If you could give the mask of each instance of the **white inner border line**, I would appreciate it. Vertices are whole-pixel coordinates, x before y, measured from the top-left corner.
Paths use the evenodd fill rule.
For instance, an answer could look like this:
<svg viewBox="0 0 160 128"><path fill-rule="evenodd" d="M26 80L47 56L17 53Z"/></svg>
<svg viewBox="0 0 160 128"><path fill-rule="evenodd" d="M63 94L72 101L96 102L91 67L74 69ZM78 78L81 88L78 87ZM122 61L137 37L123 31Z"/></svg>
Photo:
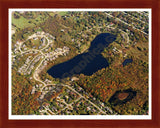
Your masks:
<svg viewBox="0 0 160 128"><path fill-rule="evenodd" d="M93 120L91 119L104 120L123 120L121 119L133 120L137 119L138 120L151 120L152 118L152 114L151 110L152 104L151 98L152 100L152 93L151 95L152 90L150 89L152 89L151 84L152 86L152 58L151 60L152 54L152 46L151 39L152 41L151 34L151 16L152 10L151 8L141 9L137 8L137 9L99 9L70 9L72 8L65 9L59 8L61 9L42 9L44 8L31 9L11 8L7 11L9 11L9 22L8 20L9 28L9 46L8 44L9 52L9 68L8 72L9 82L9 108L9 115L8 115L10 120L29 120L35 120L35 119L39 120L43 119L50 120L55 120L62 119L60 120L74 119L74 120L78 119ZM12 111L11 104L11 82L11 42L11 20L11 15L13 11L148 11L149 13L149 115L12 115L11 112Z"/></svg>

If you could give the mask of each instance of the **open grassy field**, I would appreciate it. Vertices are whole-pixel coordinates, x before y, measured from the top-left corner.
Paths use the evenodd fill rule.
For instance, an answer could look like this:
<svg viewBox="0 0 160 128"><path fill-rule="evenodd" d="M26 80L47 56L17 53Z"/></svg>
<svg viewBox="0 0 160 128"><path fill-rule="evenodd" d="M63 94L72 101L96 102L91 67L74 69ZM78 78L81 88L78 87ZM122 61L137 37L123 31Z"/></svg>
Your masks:
<svg viewBox="0 0 160 128"><path fill-rule="evenodd" d="M48 16L45 17L41 15L38 15L36 18L32 19L28 19L24 18L21 14L20 18L17 19L13 17L15 16L12 16L12 24L16 26L17 28L21 28L21 29L29 27L33 27L45 21L48 17Z"/></svg>
<svg viewBox="0 0 160 128"><path fill-rule="evenodd" d="M61 12L57 12L62 16L63 16L67 14L69 12L63 11L59 11Z"/></svg>

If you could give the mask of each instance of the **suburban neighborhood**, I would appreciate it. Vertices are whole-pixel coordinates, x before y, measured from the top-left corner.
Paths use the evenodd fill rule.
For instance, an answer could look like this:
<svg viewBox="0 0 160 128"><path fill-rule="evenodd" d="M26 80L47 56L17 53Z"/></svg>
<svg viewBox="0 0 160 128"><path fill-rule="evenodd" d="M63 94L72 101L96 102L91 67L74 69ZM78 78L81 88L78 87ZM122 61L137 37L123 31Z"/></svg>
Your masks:
<svg viewBox="0 0 160 128"><path fill-rule="evenodd" d="M12 30L11 35L12 37L11 52L12 86L12 93L13 115L29 115L27 114L36 115L126 115L138 115L136 114L146 115L148 111L148 85L146 84L148 79L148 52L149 20L149 13L146 11L115 11L93 12L79 12L36 12L14 11L12 14ZM87 53L91 43L99 33L109 33L116 35L116 39L107 47L104 50L101 54L108 62L110 66L99 70L91 76L80 74L62 79L53 77L46 72L51 68L51 67L68 61L75 57L84 53ZM30 109L24 105L23 109L14 106L25 103L22 102L26 102L31 105ZM134 62L128 62L126 66L121 64L125 61L130 59ZM123 100L120 99L119 93L123 94ZM118 100L110 100L114 95ZM22 19L24 24L25 25L19 24ZM126 94L126 89L130 89ZM25 28L23 25L29 26ZM65 67L59 70L64 70ZM26 99L22 100L24 96Z"/></svg>

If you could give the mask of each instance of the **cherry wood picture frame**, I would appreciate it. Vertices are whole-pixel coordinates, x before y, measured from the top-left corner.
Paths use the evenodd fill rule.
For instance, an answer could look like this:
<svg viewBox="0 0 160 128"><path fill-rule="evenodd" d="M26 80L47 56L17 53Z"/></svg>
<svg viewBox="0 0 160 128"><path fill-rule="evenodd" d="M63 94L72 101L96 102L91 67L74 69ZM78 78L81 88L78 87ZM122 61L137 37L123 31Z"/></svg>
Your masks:
<svg viewBox="0 0 160 128"><path fill-rule="evenodd" d="M159 39L160 33L159 34L160 26L160 0L136 0L132 1L128 0L107 0L109 1L101 0L51 0L53 1L45 0L40 1L36 0L13 0L15 1L7 0L0 0L0 84L0 128L29 128L27 127L34 128L52 128L50 127L57 128L91 128L89 127L96 128L116 127L122 128L126 127L155 128L160 128L160 109L159 111L160 105L160 67L160 56L159 58L160 53L159 49L160 47L160 43ZM152 9L152 119L150 120L42 120L9 120L8 115L9 110L8 97L8 62L9 58L8 57L8 32L9 28L8 25L9 19L8 15L9 11L9 8L108 8L147 8Z"/></svg>

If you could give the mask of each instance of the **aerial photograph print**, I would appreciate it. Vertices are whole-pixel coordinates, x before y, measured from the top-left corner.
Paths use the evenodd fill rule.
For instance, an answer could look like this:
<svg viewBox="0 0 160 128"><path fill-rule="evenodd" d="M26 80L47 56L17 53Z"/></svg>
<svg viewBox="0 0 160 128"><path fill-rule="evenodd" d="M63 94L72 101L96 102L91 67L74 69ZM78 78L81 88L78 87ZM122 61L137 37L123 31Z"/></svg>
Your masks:
<svg viewBox="0 0 160 128"><path fill-rule="evenodd" d="M34 119L38 118L65 119L111 119L123 116L126 118L132 118L132 116L143 119L151 117L151 105L150 101L151 85L151 51L151 34L150 29L151 13L151 9L9 9L9 116L11 119L22 118L26 119L34 117Z"/></svg>

